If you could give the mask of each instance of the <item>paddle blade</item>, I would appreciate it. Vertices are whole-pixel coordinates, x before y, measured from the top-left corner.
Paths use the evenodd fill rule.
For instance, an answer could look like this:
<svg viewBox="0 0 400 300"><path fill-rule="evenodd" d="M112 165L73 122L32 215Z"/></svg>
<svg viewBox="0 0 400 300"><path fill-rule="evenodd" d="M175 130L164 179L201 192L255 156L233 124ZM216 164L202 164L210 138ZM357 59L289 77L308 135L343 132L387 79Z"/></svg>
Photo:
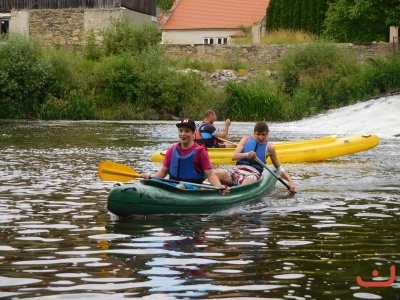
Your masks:
<svg viewBox="0 0 400 300"><path fill-rule="evenodd" d="M99 164L98 171L98 175L100 179L108 181L116 181L123 182L130 181L136 178L138 178L141 176L136 171L128 166L113 162L109 161L104 161Z"/></svg>

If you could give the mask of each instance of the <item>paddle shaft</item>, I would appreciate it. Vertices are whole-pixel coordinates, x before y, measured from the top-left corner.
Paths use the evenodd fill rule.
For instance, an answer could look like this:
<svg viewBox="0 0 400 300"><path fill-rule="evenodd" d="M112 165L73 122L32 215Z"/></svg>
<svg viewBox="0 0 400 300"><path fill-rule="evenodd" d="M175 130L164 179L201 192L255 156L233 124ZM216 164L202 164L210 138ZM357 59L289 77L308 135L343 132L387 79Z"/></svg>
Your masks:
<svg viewBox="0 0 400 300"><path fill-rule="evenodd" d="M119 163L108 161L104 161L99 164L98 171L99 177L104 180L119 181L128 181L136 178L140 178L141 176L140 174L130 167ZM221 188L214 186L204 184L200 184L188 182L180 181L170 179L158 178L161 180L169 182L187 184L204 188L217 190L221 190ZM155 178L157 177L152 177Z"/></svg>
<svg viewBox="0 0 400 300"><path fill-rule="evenodd" d="M281 178L277 175L271 170L269 169L267 165L262 162L257 156L255 159L258 164L259 164L272 174L275 178L279 181L289 190L290 190L290 186ZM227 140L220 138L218 138L218 139L232 144L238 146L238 144L236 143L231 142Z"/></svg>
<svg viewBox="0 0 400 300"><path fill-rule="evenodd" d="M255 159L257 163L264 167L267 171L268 171L279 181L289 190L290 190L290 186L281 178L277 175L271 170L257 157Z"/></svg>
<svg viewBox="0 0 400 300"><path fill-rule="evenodd" d="M207 188L208 189L221 190L221 188L214 186L210 185L200 184L189 182L182 181L169 179L164 178L150 177L155 179L157 179L156 178L162 181L166 181L167 182L187 184L199 187Z"/></svg>

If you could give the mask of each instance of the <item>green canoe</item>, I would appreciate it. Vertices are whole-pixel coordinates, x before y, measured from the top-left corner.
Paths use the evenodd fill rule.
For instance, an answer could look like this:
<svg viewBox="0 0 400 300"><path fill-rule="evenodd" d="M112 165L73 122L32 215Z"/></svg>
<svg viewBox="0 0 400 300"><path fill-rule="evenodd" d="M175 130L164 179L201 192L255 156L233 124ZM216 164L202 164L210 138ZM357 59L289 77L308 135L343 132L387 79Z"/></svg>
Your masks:
<svg viewBox="0 0 400 300"><path fill-rule="evenodd" d="M107 206L108 210L118 216L127 216L137 214L141 215L158 214L196 214L209 213L225 209L236 204L259 198L266 193L272 190L276 186L277 178L267 171L264 171L261 177L258 181L245 185L232 187L230 193L223 197L217 190L211 189L187 190L182 190L170 185L166 182L151 180L135 180L126 184L120 183L116 184L109 193L107 201Z"/></svg>

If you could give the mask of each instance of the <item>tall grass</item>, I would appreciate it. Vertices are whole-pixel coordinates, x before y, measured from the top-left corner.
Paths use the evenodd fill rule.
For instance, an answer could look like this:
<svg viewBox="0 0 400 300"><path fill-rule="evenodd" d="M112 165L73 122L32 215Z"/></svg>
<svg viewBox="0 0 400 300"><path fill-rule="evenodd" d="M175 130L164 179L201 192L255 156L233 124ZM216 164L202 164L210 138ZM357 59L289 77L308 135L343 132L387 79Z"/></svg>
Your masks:
<svg viewBox="0 0 400 300"><path fill-rule="evenodd" d="M244 121L267 120L289 120L289 118L292 114L292 107L287 100L288 97L281 92L270 78L264 75L250 82L242 83L227 82L226 91L229 100L227 102L229 109L229 115L234 119Z"/></svg>
<svg viewBox="0 0 400 300"><path fill-rule="evenodd" d="M318 40L318 37L309 33L301 31L297 31L286 29L281 29L279 30L267 31L266 35L261 37L261 44L296 44L309 43Z"/></svg>
<svg viewBox="0 0 400 300"><path fill-rule="evenodd" d="M300 31L296 31L287 29L276 30L268 31L261 37L260 44L294 44L309 43L318 40L318 37L309 33ZM243 37L234 38L232 43L239 44L251 44L252 40L251 33L249 33Z"/></svg>

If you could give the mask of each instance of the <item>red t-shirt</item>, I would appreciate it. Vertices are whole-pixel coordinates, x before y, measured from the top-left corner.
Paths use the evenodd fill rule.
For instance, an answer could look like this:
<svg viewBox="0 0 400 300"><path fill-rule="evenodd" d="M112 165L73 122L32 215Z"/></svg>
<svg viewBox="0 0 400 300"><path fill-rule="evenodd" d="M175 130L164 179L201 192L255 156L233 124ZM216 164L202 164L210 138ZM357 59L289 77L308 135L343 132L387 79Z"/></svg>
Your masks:
<svg viewBox="0 0 400 300"><path fill-rule="evenodd" d="M202 173L206 170L212 169L212 167L210 159L207 151L203 148L204 149L197 150L197 154L194 157L194 165L197 171L197 172ZM163 162L163 166L167 167L168 168L170 167L173 150L176 147L173 146L169 147L164 158ZM192 147L187 149L182 149L180 143L178 143L177 146L178 152L181 156L185 156L192 152L195 148L200 147L197 143L194 143Z"/></svg>

